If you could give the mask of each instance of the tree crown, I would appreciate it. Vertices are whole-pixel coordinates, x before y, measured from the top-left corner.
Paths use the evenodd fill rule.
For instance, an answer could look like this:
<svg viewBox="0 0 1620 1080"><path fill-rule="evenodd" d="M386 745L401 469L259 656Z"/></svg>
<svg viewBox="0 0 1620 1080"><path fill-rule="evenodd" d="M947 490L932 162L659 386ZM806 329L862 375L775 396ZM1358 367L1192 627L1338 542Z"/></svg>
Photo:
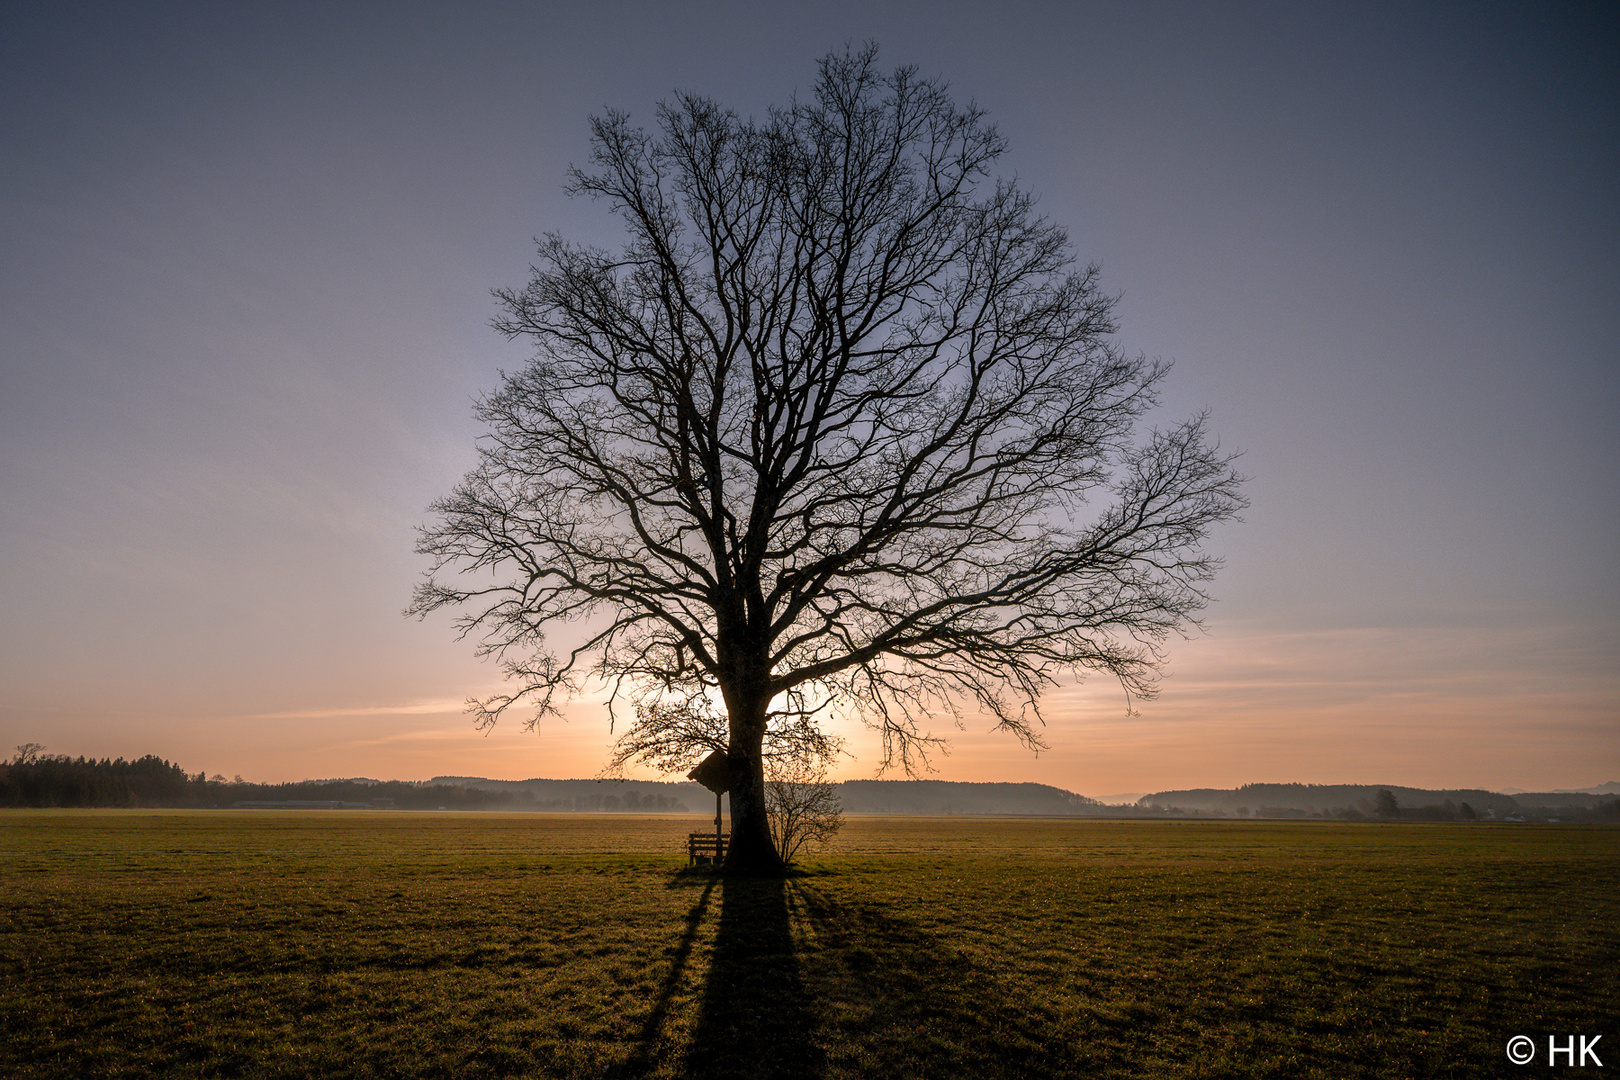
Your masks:
<svg viewBox="0 0 1620 1080"><path fill-rule="evenodd" d="M524 699L543 717L588 669L640 702L644 727L662 707L666 728L691 721L693 702L718 693L733 719L754 701L789 742L815 738L818 715L848 707L882 732L886 765L915 766L938 740L924 726L929 709L965 697L1030 746L1040 747L1038 695L1061 671L1107 671L1133 695L1151 697L1165 638L1193 621L1217 562L1200 549L1210 527L1241 508L1240 478L1206 436L1203 417L1133 438L1167 368L1121 352L1096 266L1076 266L1063 230L1035 212L1031 196L988 171L1005 146L992 124L908 67L883 74L872 48L825 57L812 93L753 122L689 93L660 106L654 135L615 112L594 120L591 168L571 171L571 191L604 201L623 221L628 242L612 253L545 236L526 288L498 291L501 333L533 342L535 359L477 407L489 429L477 467L434 510L419 547L436 561L410 610L459 607L458 628L502 661L515 690L475 705L484 724ZM564 655L546 650L546 629L579 620L583 640ZM445 578L446 568L494 576Z"/></svg>

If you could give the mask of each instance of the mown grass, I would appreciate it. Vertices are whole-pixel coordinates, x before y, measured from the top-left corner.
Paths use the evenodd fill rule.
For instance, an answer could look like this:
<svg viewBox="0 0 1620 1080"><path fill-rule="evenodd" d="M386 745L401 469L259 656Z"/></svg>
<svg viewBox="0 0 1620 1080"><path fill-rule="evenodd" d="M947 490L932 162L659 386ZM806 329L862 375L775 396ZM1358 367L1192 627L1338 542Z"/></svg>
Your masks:
<svg viewBox="0 0 1620 1080"><path fill-rule="evenodd" d="M1523 1074L1503 1054L1510 1035L1608 1034L1600 1050L1619 1058L1620 830L1611 827L1125 822L983 819L852 819L838 844L788 881L728 881L681 871L690 818L344 812L0 812L0 1074L20 1076L1467 1077Z"/></svg>

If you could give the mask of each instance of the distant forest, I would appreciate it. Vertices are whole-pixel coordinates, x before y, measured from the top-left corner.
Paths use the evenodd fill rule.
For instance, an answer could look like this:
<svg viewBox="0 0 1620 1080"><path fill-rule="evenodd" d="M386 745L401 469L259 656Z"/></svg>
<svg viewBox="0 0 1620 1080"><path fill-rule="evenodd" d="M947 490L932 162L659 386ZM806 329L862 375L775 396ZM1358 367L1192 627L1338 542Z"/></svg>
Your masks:
<svg viewBox="0 0 1620 1080"><path fill-rule="evenodd" d="M1196 789L1161 792L1141 798L1137 805L1168 815L1181 816L1274 819L1321 818L1343 820L1477 821L1620 821L1620 799L1610 794L1575 792L1520 793L1512 796L1479 789L1428 790L1398 786L1352 785L1252 784L1233 789Z"/></svg>
<svg viewBox="0 0 1620 1080"><path fill-rule="evenodd" d="M37 744L28 744L9 762L0 761L0 807L261 808L711 813L715 796L692 782L538 779L510 781L444 775L425 782L340 779L264 784L194 773L152 754L132 760L45 755ZM1193 789L1155 793L1128 805L1109 805L1048 785L1029 783L975 783L905 780L861 780L837 784L845 812L892 815L991 815L1157 818L1294 819L1413 821L1525 821L1620 822L1620 800L1606 784L1605 794L1556 792L1509 795L1481 790L1435 790L1369 785L1253 784L1234 789Z"/></svg>
<svg viewBox="0 0 1620 1080"><path fill-rule="evenodd" d="M685 803L666 795L618 789L612 781L595 784L595 790L547 800L525 790L493 790L461 783L339 779L267 784L187 772L179 765L149 754L134 760L42 755L35 748L23 747L12 761L0 764L0 807L251 808L407 809L686 812Z"/></svg>

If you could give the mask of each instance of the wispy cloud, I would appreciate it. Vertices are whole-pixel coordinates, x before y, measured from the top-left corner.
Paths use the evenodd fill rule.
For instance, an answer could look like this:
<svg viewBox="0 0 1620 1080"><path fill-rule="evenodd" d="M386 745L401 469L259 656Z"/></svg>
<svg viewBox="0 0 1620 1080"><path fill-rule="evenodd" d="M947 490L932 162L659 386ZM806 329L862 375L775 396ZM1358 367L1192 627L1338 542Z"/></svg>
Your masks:
<svg viewBox="0 0 1620 1080"><path fill-rule="evenodd" d="M283 711L236 715L230 718L238 720L282 720L415 715L451 715L463 713L466 707L465 699L430 699L404 703L377 705L322 707Z"/></svg>
<svg viewBox="0 0 1620 1080"><path fill-rule="evenodd" d="M1491 715L1513 714L1523 721L1550 719L1612 699L1618 680L1609 663L1616 646L1608 629L1580 626L1357 627L1300 631L1253 625L1224 627L1209 636L1175 646L1160 699L1143 708L1144 718L1236 709L1251 712L1326 712L1394 704ZM1055 691L1047 700L1047 709L1068 709L1092 715L1119 711L1118 689L1099 678Z"/></svg>

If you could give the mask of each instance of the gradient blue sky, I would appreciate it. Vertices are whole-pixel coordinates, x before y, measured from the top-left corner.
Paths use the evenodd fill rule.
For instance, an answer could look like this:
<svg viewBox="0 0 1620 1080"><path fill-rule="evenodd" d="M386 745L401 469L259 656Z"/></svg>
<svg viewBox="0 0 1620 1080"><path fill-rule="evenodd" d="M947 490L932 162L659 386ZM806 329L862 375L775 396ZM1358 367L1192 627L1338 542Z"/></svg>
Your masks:
<svg viewBox="0 0 1620 1080"><path fill-rule="evenodd" d="M478 735L459 705L497 680L440 621L400 617L421 567L411 530L472 461L471 398L527 356L489 331L492 287L525 281L532 237L544 230L610 244L618 233L603 209L562 195L564 170L588 154L586 117L611 105L643 118L677 86L755 113L810 82L817 56L867 39L987 107L1013 146L1005 162L1120 294L1124 344L1175 361L1165 419L1208 406L1224 445L1244 450L1253 508L1214 539L1227 561L1203 634L1174 648L1162 695L1127 718L1119 689L1097 679L1049 698L1051 752L1036 758L971 722L937 775L964 780L1034 779L1091 794L1276 780L1571 788L1620 778L1620 372L1617 368L1617 9L1610 5L964 4L97 5L8 3L0 15L0 749L29 740L70 755L162 754L191 768L254 778L592 775L601 765L607 725L600 703L581 700L568 723ZM871 775L877 760L858 736L844 776Z"/></svg>

